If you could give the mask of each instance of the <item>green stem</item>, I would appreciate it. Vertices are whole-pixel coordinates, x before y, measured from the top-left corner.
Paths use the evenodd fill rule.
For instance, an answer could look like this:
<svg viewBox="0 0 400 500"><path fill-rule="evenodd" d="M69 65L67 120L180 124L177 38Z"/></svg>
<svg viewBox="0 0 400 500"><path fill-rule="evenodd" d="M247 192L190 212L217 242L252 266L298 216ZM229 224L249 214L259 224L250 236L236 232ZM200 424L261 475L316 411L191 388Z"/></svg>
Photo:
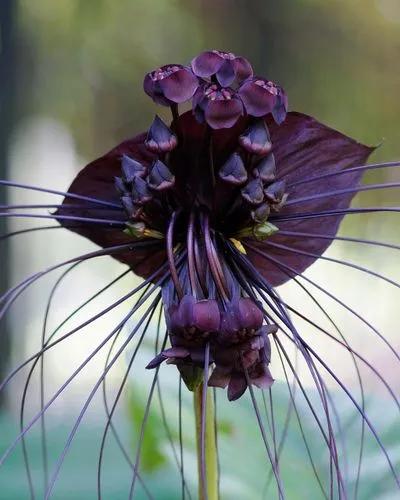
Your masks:
<svg viewBox="0 0 400 500"><path fill-rule="evenodd" d="M198 462L199 490L199 500L219 500L218 475L218 465L216 439L214 420L214 402L210 390L206 390L206 409L203 422L203 414L202 410L203 404L203 384L201 384L194 390L194 403L196 430L197 452ZM204 438L204 458L202 455L202 444ZM205 436L202 435L205 428ZM205 475L203 467L205 463Z"/></svg>

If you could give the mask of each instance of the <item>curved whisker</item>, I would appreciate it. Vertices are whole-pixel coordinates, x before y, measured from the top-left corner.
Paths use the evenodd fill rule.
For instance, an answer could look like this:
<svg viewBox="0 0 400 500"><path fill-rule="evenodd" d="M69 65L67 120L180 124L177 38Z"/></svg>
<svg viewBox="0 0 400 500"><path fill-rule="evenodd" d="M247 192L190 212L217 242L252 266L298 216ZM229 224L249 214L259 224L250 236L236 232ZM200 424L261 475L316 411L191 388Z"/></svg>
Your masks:
<svg viewBox="0 0 400 500"><path fill-rule="evenodd" d="M322 255L321 256L315 253L306 251L292 247L268 241L266 241L263 243L274 248L278 248L294 253L304 255L312 257L316 257L326 261L339 264L348 267L352 268L367 274L378 278L400 289L400 283L397 282L381 274L371 270L359 265L346 261Z"/></svg>
<svg viewBox="0 0 400 500"><path fill-rule="evenodd" d="M363 323L382 340L398 360L400 361L400 355L391 344L384 336L384 335L362 316L342 301L336 296L329 292L326 288L319 285L314 281L303 275L299 275L300 278L308 282L340 305L356 317ZM261 251L257 248L251 245L247 244L253 251L276 265L280 269L286 269L291 277L298 275L298 272L293 268L273 257Z"/></svg>
<svg viewBox="0 0 400 500"><path fill-rule="evenodd" d="M155 370L155 374L151 385L149 394L145 409L144 415L141 426L138 444L137 447L135 462L133 470L133 475L131 484L129 492L129 500L133 498L136 483L136 479L138 475L140 460L141 449L144 437L145 430L148 419L151 404L160 368L160 365L158 365ZM167 334L166 332L163 342L162 346L162 350L164 350L166 344L167 338Z"/></svg>
<svg viewBox="0 0 400 500"><path fill-rule="evenodd" d="M0 218L26 218L41 219L64 220L69 221L67 220L75 221L83 223L98 224L103 224L110 227L122 227L126 226L127 221L123 221L111 219L99 219L95 218L74 216L63 215L53 214L55 215L34 214L30 213L8 212L0 212Z"/></svg>
<svg viewBox="0 0 400 500"><path fill-rule="evenodd" d="M103 381L103 395L105 403L107 418L106 424L101 441L98 461L97 476L98 499L102 499L101 490L101 472L106 439L107 437L108 431L112 425L112 419L117 406L126 384L128 377L137 354L141 346L157 307L162 296L159 294L151 306L150 314L148 316L137 344L131 357L120 385L111 408L109 409L106 395L105 378ZM108 365L113 348L117 339L117 335L113 340L113 341L107 356L104 371ZM142 295L142 296L146 293L146 289ZM121 332L121 330L119 330L118 337ZM133 468L133 463L131 467Z"/></svg>
<svg viewBox="0 0 400 500"><path fill-rule="evenodd" d="M37 191L49 194L59 195L65 198L77 199L93 203L95 204L102 205L109 207L121 209L122 205L117 203L113 203L108 201L76 194L69 192L65 192L51 189L47 189L42 187L30 185L3 180L0 180L0 185L30 190Z"/></svg>
<svg viewBox="0 0 400 500"><path fill-rule="evenodd" d="M319 199L323 199L329 197L337 196L368 191L374 190L387 189L400 188L400 182L393 182L391 183L387 183L364 185L358 186L354 188L349 188L337 190L328 191L304 197L286 200L285 206L289 206Z"/></svg>
<svg viewBox="0 0 400 500"><path fill-rule="evenodd" d="M379 213L396 213L400 212L400 207L370 207L366 208L355 208L341 209L331 210L316 212L307 212L291 215L274 215L270 217L270 221L274 221L279 222L295 220L303 220L322 217L327 217L334 216L358 214Z"/></svg>
<svg viewBox="0 0 400 500"><path fill-rule="evenodd" d="M334 172L330 172L316 176L310 177L288 184L288 187L292 187L328 178L347 174L357 172L363 172L368 170L372 170L384 168L396 168L400 167L400 161L394 161L392 162L387 162L381 163L371 164L355 167L345 168L347 169Z"/></svg>
<svg viewBox="0 0 400 500"><path fill-rule="evenodd" d="M159 295L158 295L147 310L139 320L126 340L118 350L106 367L91 391L83 406L69 435L65 446L57 462L54 473L50 479L45 495L45 500L49 500L56 481L63 462L68 451L81 421L86 412L89 405L107 374L118 359L139 329L146 318L154 308L154 305L159 301ZM130 312L118 326L117 329L113 329L112 337L118 332L120 328L124 326L129 319L138 308L137 303ZM107 343L111 338L111 336L107 336L106 341ZM102 347L105 345L103 340ZM97 348L96 350L92 352L98 352Z"/></svg>
<svg viewBox="0 0 400 500"><path fill-rule="evenodd" d="M295 231L280 230L279 234L287 236L297 236L311 238L342 241L356 243L367 244L369 245L398 250L400 250L400 245L393 244L374 240L348 237L338 236L332 236L325 234L315 233L311 233Z"/></svg>
<svg viewBox="0 0 400 500"><path fill-rule="evenodd" d="M110 311L124 302L153 280L167 265L164 264L146 280L144 281L133 290L125 295L102 311L93 316L70 331L60 337L51 343L47 343L42 349L31 356L19 365L4 379L0 385L0 391L4 389L4 388L17 373L25 366L39 357L45 352L80 330L106 314ZM153 286L148 293L152 293L167 277L168 273L165 273ZM141 304L145 297L144 296L140 304ZM146 298L148 298L147 294Z"/></svg>

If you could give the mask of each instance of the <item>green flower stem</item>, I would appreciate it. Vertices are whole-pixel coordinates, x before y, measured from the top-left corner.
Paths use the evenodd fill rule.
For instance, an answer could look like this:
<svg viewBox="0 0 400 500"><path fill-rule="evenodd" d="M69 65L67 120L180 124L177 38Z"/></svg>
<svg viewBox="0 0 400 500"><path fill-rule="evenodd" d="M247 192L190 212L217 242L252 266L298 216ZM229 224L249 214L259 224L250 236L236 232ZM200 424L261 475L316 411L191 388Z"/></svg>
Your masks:
<svg viewBox="0 0 400 500"><path fill-rule="evenodd" d="M203 384L201 384L194 390L194 402L197 448L198 465L199 487L199 500L218 500L219 496L218 485L218 465L216 439L214 419L214 403L212 395L207 388L205 422L205 451L204 455L205 465L205 485L202 479L202 430L203 426L202 413Z"/></svg>

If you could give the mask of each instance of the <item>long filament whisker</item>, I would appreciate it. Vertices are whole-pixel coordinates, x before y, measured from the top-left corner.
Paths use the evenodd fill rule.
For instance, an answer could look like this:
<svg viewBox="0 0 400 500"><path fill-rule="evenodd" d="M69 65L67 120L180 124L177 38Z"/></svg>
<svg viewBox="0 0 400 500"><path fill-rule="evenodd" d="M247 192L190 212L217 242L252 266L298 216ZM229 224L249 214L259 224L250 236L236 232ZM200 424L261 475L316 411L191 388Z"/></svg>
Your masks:
<svg viewBox="0 0 400 500"><path fill-rule="evenodd" d="M110 207L122 209L122 205L104 200L99 199L76 194L70 192L66 192L43 188L41 187L12 182L4 180L0 180L0 184L5 186L37 191L52 194L58 195L62 196L66 198L77 199L94 203L95 204L104 205Z"/></svg>
<svg viewBox="0 0 400 500"><path fill-rule="evenodd" d="M303 179L297 181L288 185L289 188L303 184L313 182L319 180L338 176L356 172L362 172L373 169L388 168L396 168L400 167L400 161L394 161L390 162L371 164L349 168L335 172L330 172L316 176Z"/></svg>

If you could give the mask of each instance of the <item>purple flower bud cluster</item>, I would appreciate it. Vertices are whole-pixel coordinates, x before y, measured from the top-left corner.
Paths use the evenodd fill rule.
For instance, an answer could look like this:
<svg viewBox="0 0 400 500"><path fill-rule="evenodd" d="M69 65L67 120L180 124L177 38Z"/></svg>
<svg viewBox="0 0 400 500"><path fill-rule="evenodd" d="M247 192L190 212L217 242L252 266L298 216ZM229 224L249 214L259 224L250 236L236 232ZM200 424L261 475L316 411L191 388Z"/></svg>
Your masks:
<svg viewBox="0 0 400 500"><path fill-rule="evenodd" d="M217 50L203 52L192 60L190 66L185 66L178 64L166 65L147 74L144 80L144 90L156 103L172 107L185 102L191 100L193 112L200 123L206 123L213 129L231 128L242 116L264 117L271 113L277 124L282 123L286 116L288 105L287 97L283 89L272 81L259 77L253 76L253 70L251 64L244 58L231 53Z"/></svg>
<svg viewBox="0 0 400 500"><path fill-rule="evenodd" d="M258 305L248 297L235 298L224 305L215 299L195 299L191 294L185 294L180 301L169 306L166 312L166 319L171 347L161 352L148 364L147 368L154 368L164 361L176 365L187 384L193 383L193 371L197 369L200 375L205 362L205 346L208 342L210 346L209 365L213 364L214 368L208 382L209 386L228 388L228 400L237 400L246 391L249 382L263 389L272 385L273 379L268 368L270 362L271 350L268 334L276 333L277 329L276 325L263 325L263 314Z"/></svg>

